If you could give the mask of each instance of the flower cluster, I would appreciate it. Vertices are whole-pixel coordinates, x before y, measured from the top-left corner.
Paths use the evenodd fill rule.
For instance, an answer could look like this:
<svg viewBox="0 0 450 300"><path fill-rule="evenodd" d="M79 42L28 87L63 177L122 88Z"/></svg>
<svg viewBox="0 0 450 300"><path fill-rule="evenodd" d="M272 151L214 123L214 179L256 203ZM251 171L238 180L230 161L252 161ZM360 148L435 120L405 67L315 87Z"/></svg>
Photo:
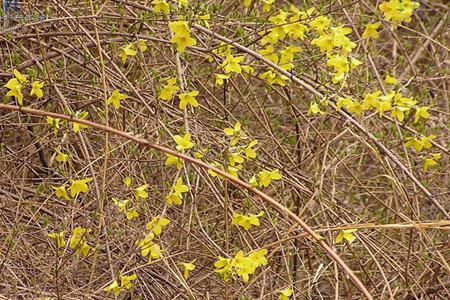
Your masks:
<svg viewBox="0 0 450 300"><path fill-rule="evenodd" d="M215 262L216 272L222 276L225 281L227 281L231 278L236 280L237 276L241 277L244 282L249 282L249 276L254 273L259 266L263 266L267 265L267 260L265 256L268 252L267 249L260 249L255 251L254 251L247 255L245 255L243 251L238 251L233 258L226 258L219 256L219 259Z"/></svg>

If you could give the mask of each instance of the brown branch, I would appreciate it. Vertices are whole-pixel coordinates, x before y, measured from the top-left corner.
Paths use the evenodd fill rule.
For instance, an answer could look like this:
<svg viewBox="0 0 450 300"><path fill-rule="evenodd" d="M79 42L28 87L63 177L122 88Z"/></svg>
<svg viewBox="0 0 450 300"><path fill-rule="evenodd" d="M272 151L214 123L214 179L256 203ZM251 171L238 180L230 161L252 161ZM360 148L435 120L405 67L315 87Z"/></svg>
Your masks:
<svg viewBox="0 0 450 300"><path fill-rule="evenodd" d="M235 185L239 186L258 196L263 200L275 208L281 213L286 214L306 231L325 251L348 275L354 283L367 298L373 300L372 296L365 286L347 265L331 247L325 242L321 238L318 234L293 212L276 200L264 193L253 187L249 184L217 168L213 167L202 161L196 159L187 155L162 146L158 144L154 144L149 141L108 126L85 120L80 120L69 116L51 112L24 107L20 107L6 104L0 104L0 109L14 111L18 111L26 114L44 117L48 116L82 124L106 132L120 136L133 141L143 146L178 157L186 161L199 166L204 169L209 169L219 174Z"/></svg>

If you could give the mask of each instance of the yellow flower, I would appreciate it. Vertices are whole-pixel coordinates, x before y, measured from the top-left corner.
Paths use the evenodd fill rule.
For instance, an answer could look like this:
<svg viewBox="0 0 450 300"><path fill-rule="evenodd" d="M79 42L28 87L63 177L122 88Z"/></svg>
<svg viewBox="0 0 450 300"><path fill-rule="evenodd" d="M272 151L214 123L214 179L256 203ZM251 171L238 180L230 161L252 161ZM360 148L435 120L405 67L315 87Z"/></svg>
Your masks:
<svg viewBox="0 0 450 300"><path fill-rule="evenodd" d="M425 171L428 171L429 167L435 166L437 165L437 161L441 159L441 153L431 153L429 156L424 158L423 160L424 166L423 166Z"/></svg>
<svg viewBox="0 0 450 300"><path fill-rule="evenodd" d="M341 243L343 239L347 240L350 244L351 243L357 238L354 235L354 233L358 230L356 229L350 229L346 230L341 230L336 238L336 243Z"/></svg>
<svg viewBox="0 0 450 300"><path fill-rule="evenodd" d="M199 95L199 92L195 90L188 93L181 93L179 96L180 101L179 105L179 109L184 110L188 104L192 106L193 107L197 107L199 106L198 102L195 97Z"/></svg>
<svg viewBox="0 0 450 300"><path fill-rule="evenodd" d="M22 85L17 78L12 78L3 86L9 89L8 93L5 95L9 97L14 97L17 99L19 106L22 106L23 104L23 95L21 91L22 87Z"/></svg>
<svg viewBox="0 0 450 300"><path fill-rule="evenodd" d="M234 72L239 73L243 72L242 71L242 67L240 66L240 62L245 58L242 56L234 57L234 56L230 54L231 55L227 55L226 59L222 62L221 67L224 68L225 72L228 73Z"/></svg>
<svg viewBox="0 0 450 300"><path fill-rule="evenodd" d="M410 108L406 107L399 106L395 106L392 110L391 112L391 116L392 118L396 118L399 120L397 121L403 122L405 113L406 112L410 110Z"/></svg>
<svg viewBox="0 0 450 300"><path fill-rule="evenodd" d="M365 27L365 29L362 35L362 38L370 38L377 39L379 38L379 34L377 30L381 25L381 22L377 22L375 23L367 24Z"/></svg>
<svg viewBox="0 0 450 300"><path fill-rule="evenodd" d="M236 212L233 216L232 225L237 225L242 227L246 230L248 230L253 226L260 226L260 223L259 218L263 216L264 212L262 211L257 214L253 214L245 215L237 213Z"/></svg>
<svg viewBox="0 0 450 300"><path fill-rule="evenodd" d="M124 178L123 181L124 184L127 188L131 186L132 182L132 178L129 176L128 176Z"/></svg>
<svg viewBox="0 0 450 300"><path fill-rule="evenodd" d="M107 99L107 103L108 105L111 104L113 105L115 109L119 109L121 105L119 101L124 100L128 98L128 96L124 94L121 94L119 90L117 89L115 90L114 90L110 97Z"/></svg>
<svg viewBox="0 0 450 300"><path fill-rule="evenodd" d="M405 144L406 147L412 147L418 152L422 151L422 149L427 149L431 148L432 145L431 140L432 140L437 137L435 135L425 136L427 137L418 138L406 137L405 140L406 141Z"/></svg>
<svg viewBox="0 0 450 300"><path fill-rule="evenodd" d="M57 161L64 164L65 163L68 161L69 156L66 154L62 152L57 149L53 149L55 150L57 154L55 158L56 160Z"/></svg>
<svg viewBox="0 0 450 300"><path fill-rule="evenodd" d="M363 102L363 106L364 110L365 110L377 107L378 99L378 98L382 93L382 92L378 90L374 92L366 95Z"/></svg>
<svg viewBox="0 0 450 300"><path fill-rule="evenodd" d="M191 149L194 145L193 141L192 143L191 140L191 135L188 133L187 133L182 137L179 135L172 136L177 145L176 148L178 151L182 151Z"/></svg>
<svg viewBox="0 0 450 300"><path fill-rule="evenodd" d="M182 197L182 194L189 191L189 187L183 184L183 178L181 177L179 177L176 182L176 183L172 188L173 193L181 197Z"/></svg>
<svg viewBox="0 0 450 300"><path fill-rule="evenodd" d="M266 187L270 184L272 180L280 180L282 177L278 169L275 169L271 171L264 170L258 173L257 175L259 180L258 181L259 186L262 187Z"/></svg>
<svg viewBox="0 0 450 300"><path fill-rule="evenodd" d="M69 189L71 194L72 199L73 198L75 197L80 193L87 193L89 189L88 185L86 185L94 179L92 178L85 178L87 179L77 180L71 180L71 185Z"/></svg>
<svg viewBox="0 0 450 300"><path fill-rule="evenodd" d="M410 0L391 0L387 2L385 1L379 5L379 9L383 12L386 20L391 20L395 23L407 22L407 23L411 21L411 17L413 10L419 7L421 5L417 2L413 2Z"/></svg>
<svg viewBox="0 0 450 300"><path fill-rule="evenodd" d="M319 103L314 102L313 101L310 105L308 112L309 115L315 115L319 113L319 114L324 115L325 113L325 112L321 110L318 104Z"/></svg>
<svg viewBox="0 0 450 300"><path fill-rule="evenodd" d="M173 204L180 205L182 204L183 197L183 193L189 191L189 187L183 184L183 180L181 176L179 179L178 177L176 184L172 187L171 191L167 197L166 195L166 202L169 207Z"/></svg>
<svg viewBox="0 0 450 300"><path fill-rule="evenodd" d="M293 292L291 288L288 288L280 292L279 297L278 299L281 300L287 300L292 296Z"/></svg>
<svg viewBox="0 0 450 300"><path fill-rule="evenodd" d="M252 148L258 144L258 142L257 140L253 140L244 148L244 152L246 156L248 159L252 159L256 158L257 155L255 150Z"/></svg>
<svg viewBox="0 0 450 300"><path fill-rule="evenodd" d="M57 232L53 232L48 234L48 237L52 238L56 240L57 247L60 248L65 247L66 243L64 239L64 231L62 231L58 233Z"/></svg>
<svg viewBox="0 0 450 300"><path fill-rule="evenodd" d="M416 109L414 123L416 123L418 122L420 118L428 119L430 116L429 112L428 111L429 107L425 106L423 107L417 107Z"/></svg>
<svg viewBox="0 0 450 300"><path fill-rule="evenodd" d="M311 44L314 45L318 46L320 48L320 52L324 52L333 50L334 45L333 44L333 40L331 36L326 34L323 34L316 38L311 41Z"/></svg>
<svg viewBox="0 0 450 300"><path fill-rule="evenodd" d="M82 255L86 256L92 251L94 251L94 248L93 248L87 244L86 239L87 235L91 230L92 229L87 229L80 227L75 227L73 231L71 238L70 236L69 247L72 249L76 250L77 255L81 253Z"/></svg>
<svg viewBox="0 0 450 300"><path fill-rule="evenodd" d="M269 70L264 73L260 74L258 77L266 81L270 84L277 84L284 87L286 85L285 81L288 80L288 77L270 68Z"/></svg>
<svg viewBox="0 0 450 300"><path fill-rule="evenodd" d="M188 6L188 0L178 0L178 6L180 7L184 6Z"/></svg>
<svg viewBox="0 0 450 300"><path fill-rule="evenodd" d="M170 223L170 220L159 215L155 217L152 220L146 224L146 230L151 231L156 235L158 236L161 235L162 229Z"/></svg>
<svg viewBox="0 0 450 300"><path fill-rule="evenodd" d="M170 11L170 7L168 3L166 1L162 0L154 0L152 1L153 7L153 12L157 13L162 12L165 14L168 14Z"/></svg>
<svg viewBox="0 0 450 300"><path fill-rule="evenodd" d="M14 69L13 72L14 75L21 84L27 83L28 81L28 80L25 75L21 74L18 70Z"/></svg>
<svg viewBox="0 0 450 300"><path fill-rule="evenodd" d="M80 111L75 113L75 118L77 119L84 120L89 114L89 113L84 111ZM73 127L74 133L77 133L80 129L81 128L87 128L90 126L82 124L75 122L73 122Z"/></svg>
<svg viewBox="0 0 450 300"><path fill-rule="evenodd" d="M171 40L171 42L177 44L177 51L181 53L184 52L186 47L193 46L197 44L196 40L190 36L190 30L187 21L175 21L169 23L169 28L170 30L174 35Z"/></svg>
<svg viewBox="0 0 450 300"><path fill-rule="evenodd" d="M58 131L60 127L59 123L60 121L60 119L58 118L53 118L49 116L48 115L46 119L47 123L47 124L51 125L54 129L54 131L55 135Z"/></svg>
<svg viewBox="0 0 450 300"><path fill-rule="evenodd" d="M342 55L332 55L334 56L330 56L327 62L327 66L332 67L333 67L335 72L337 72L337 74L341 74L349 72L350 68L349 64L348 63L347 57L346 57Z"/></svg>
<svg viewBox="0 0 450 300"><path fill-rule="evenodd" d="M194 265L195 259L194 261L186 263L181 263L181 264L183 267L183 276L186 280L189 276L189 272L194 270L196 268L195 263Z"/></svg>
<svg viewBox="0 0 450 300"><path fill-rule="evenodd" d="M130 56L136 56L137 54L137 50L135 49L133 44L129 44L124 46L119 49L121 55L122 63L123 64L125 63L129 55Z"/></svg>
<svg viewBox="0 0 450 300"><path fill-rule="evenodd" d="M248 6L249 8L251 4L251 0L243 0L243 2L244 6L248 8Z"/></svg>
<svg viewBox="0 0 450 300"><path fill-rule="evenodd" d="M263 12L269 12L271 8L271 5L276 1L274 0L262 0L263 4Z"/></svg>
<svg viewBox="0 0 450 300"><path fill-rule="evenodd" d="M214 74L215 76L215 84L220 86L224 84L224 80L228 79L230 78L230 74Z"/></svg>
<svg viewBox="0 0 450 300"><path fill-rule="evenodd" d="M44 85L44 82L42 82L34 81L32 84L32 89L30 93L30 96L34 95L38 98L42 98L43 97L43 93L42 89Z"/></svg>
<svg viewBox="0 0 450 300"><path fill-rule="evenodd" d="M145 190L147 189L149 185L147 184L145 184L140 186L134 189L135 193L136 200L139 200L140 198L145 199L149 198L148 197L148 192Z"/></svg>
<svg viewBox="0 0 450 300"><path fill-rule="evenodd" d="M131 274L133 275L122 275L121 278L121 288L130 289L134 286L133 285L132 281L137 279L137 275L135 274Z"/></svg>
<svg viewBox="0 0 450 300"><path fill-rule="evenodd" d="M273 45L268 45L263 49L262 49L257 52L263 56L263 57L276 64L278 64L279 60L279 58L277 54L275 52Z"/></svg>
<svg viewBox="0 0 450 300"><path fill-rule="evenodd" d="M68 195L66 190L65 185L63 185L59 187L52 186L52 187L55 191L55 195L59 198L65 198L63 199L68 200L70 199Z"/></svg>
<svg viewBox="0 0 450 300"><path fill-rule="evenodd" d="M328 29L331 23L331 19L327 18L329 17L322 16L318 16L320 17L317 17L310 22L309 21L309 26L314 29L317 33L321 35L322 34Z"/></svg>
<svg viewBox="0 0 450 300"><path fill-rule="evenodd" d="M140 248L141 246L141 254L144 258L148 256L148 262L150 263L152 259L159 259L161 256L161 249L159 245L153 242L154 236L154 235L151 231L144 239L136 242L136 243Z"/></svg>
<svg viewBox="0 0 450 300"><path fill-rule="evenodd" d="M176 87L176 83L177 79L173 77L168 79L167 78L166 84L161 91L160 96L159 94L159 99L164 100L170 100L172 99L174 94L179 91L180 88L177 85Z"/></svg>
<svg viewBox="0 0 450 300"><path fill-rule="evenodd" d="M109 286L103 289L104 291L108 293L109 292L113 292L116 298L119 295L121 290L117 281L118 280L114 280Z"/></svg>
<svg viewBox="0 0 450 300"><path fill-rule="evenodd" d="M130 209L125 212L127 220L131 220L139 216L139 215L136 209L134 208L132 208Z"/></svg>
<svg viewBox="0 0 450 300"><path fill-rule="evenodd" d="M177 169L181 169L183 165L183 161L182 159L172 155L168 154L166 154L167 158L164 164L165 166L169 166L173 165L176 166Z"/></svg>
<svg viewBox="0 0 450 300"><path fill-rule="evenodd" d="M241 152L236 152L238 153L230 153L229 160L229 162L231 166L235 166L236 164L240 164L244 163L244 157L239 153Z"/></svg>
<svg viewBox="0 0 450 300"><path fill-rule="evenodd" d="M394 85L398 84L398 83L397 79L393 77L388 74L386 74L385 82L386 84L390 84Z"/></svg>
<svg viewBox="0 0 450 300"><path fill-rule="evenodd" d="M241 126L240 122L236 122L234 126L234 128L226 128L223 130L225 134L232 137L231 143L230 144L231 146L235 146L239 141L242 138L247 136L241 131Z"/></svg>

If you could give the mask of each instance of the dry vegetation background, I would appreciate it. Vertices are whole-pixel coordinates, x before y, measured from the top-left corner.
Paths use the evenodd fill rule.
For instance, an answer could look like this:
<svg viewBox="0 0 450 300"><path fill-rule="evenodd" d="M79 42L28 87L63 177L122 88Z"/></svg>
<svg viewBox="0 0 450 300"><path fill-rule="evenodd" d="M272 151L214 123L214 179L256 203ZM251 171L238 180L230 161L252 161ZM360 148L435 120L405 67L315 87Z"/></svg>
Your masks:
<svg viewBox="0 0 450 300"><path fill-rule="evenodd" d="M379 39L360 39L365 25L382 17L376 1L276 1L270 12L263 12L258 4L245 9L241 1L190 1L189 7L166 16L153 13L151 1L19 1L19 15L33 16L32 20L4 20L0 32L0 82L2 86L11 78L14 69L45 82L43 98L24 96L24 106L69 116L80 110L89 112L88 120L114 128L175 150L173 136L189 128L196 150L208 149L202 161L224 164L228 161L229 139L222 131L239 121L248 135L258 141L256 159L246 162L238 177L245 182L262 169L279 169L283 177L262 190L298 216L324 239L364 284L374 299L450 299L450 241L449 86L449 9L445 1L421 1L410 22L394 30L383 20ZM278 299L281 290L293 288L291 299L363 299L361 292L339 265L289 216L246 189L227 180L210 176L204 167L186 162L181 170L164 165L165 153L138 144L126 138L93 127L73 132L71 123L62 123L56 135L44 116L11 110L2 106L0 113L0 299L114 299L114 295L103 290L122 274L137 274L133 288L120 294L119 299ZM261 49L258 32L271 26L266 19L291 3L302 9L315 7L317 12L354 29L349 36L357 45L352 54L364 63L351 73L346 87L333 84L328 76L324 54L311 44L311 38L295 42L304 49L295 59L293 73L322 93L331 96L343 93L361 99L372 90L385 88L383 81L386 74L395 75L404 94L431 108L428 122L415 124L411 115L403 122L395 122L386 112L381 119L377 113L367 112L360 116L336 112L332 107L324 107L326 114L308 114L310 102L322 100L293 80L284 87L269 84L256 76L267 70L266 62L252 56L251 51ZM247 252L266 247L268 264L251 275L248 284L239 280L226 282L215 272L214 263L219 256L232 257L239 250ZM220 45L222 36L241 45L244 49L233 48L233 54L245 56L245 63L256 69L253 76L233 75L222 87L215 84L214 73L220 73L221 57L211 52ZM171 221L157 240L163 250L162 257L148 264L135 242L143 238L146 223L157 215L163 215ZM177 77L185 91L198 90L199 108L180 111L177 96L169 102L157 98L166 77ZM86 239L96 250L85 256L78 256L67 246L60 250L48 233L64 230L66 242L76 226L93 229ZM179 55L172 43L167 19L175 20L178 14L185 14L197 44ZM405 136L436 134L431 151L443 154L437 165L424 172L422 162L427 152L417 153L404 146ZM133 198L133 188L148 183L148 199L133 202L140 216L128 221L111 199ZM88 191L69 201L56 197L53 187L92 176ZM167 207L165 199L176 176L182 176L189 188L182 205ZM247 230L230 224L234 213L254 213L265 212L260 225ZM144 41L149 49L121 63L120 48L139 39ZM117 88L127 96L119 110L105 104L105 99ZM336 243L336 237L342 229L357 228L355 241ZM180 262L194 261L196 267L185 280ZM66 164L55 161L55 148L70 155ZM211 14L208 30L203 30L205 23L193 15ZM13 98L5 96L7 89L1 88L3 103L17 105ZM122 184L127 176L134 181L129 189Z"/></svg>

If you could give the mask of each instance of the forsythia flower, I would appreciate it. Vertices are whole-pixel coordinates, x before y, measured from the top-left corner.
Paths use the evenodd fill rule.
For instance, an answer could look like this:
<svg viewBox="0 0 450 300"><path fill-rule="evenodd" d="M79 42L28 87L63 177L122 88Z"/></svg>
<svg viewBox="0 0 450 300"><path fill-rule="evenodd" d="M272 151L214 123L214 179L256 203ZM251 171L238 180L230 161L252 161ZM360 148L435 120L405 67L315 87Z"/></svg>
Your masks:
<svg viewBox="0 0 450 300"><path fill-rule="evenodd" d="M88 187L87 183L91 182L94 179L92 178L85 178L87 179L77 180L71 180L71 185L69 189L71 194L72 199L73 198L75 197L80 193L87 193L89 188Z"/></svg>
<svg viewBox="0 0 450 300"><path fill-rule="evenodd" d="M183 276L186 280L189 276L189 272L194 270L197 267L194 265L195 259L194 261L186 263L181 263L181 264L183 268Z"/></svg>
<svg viewBox="0 0 450 300"><path fill-rule="evenodd" d="M107 104L111 104L113 105L115 109L119 109L121 105L119 101L124 100L128 98L128 96L124 94L121 94L119 90L117 89L115 90L114 90L110 97L107 100Z"/></svg>
<svg viewBox="0 0 450 300"><path fill-rule="evenodd" d="M170 31L174 34L171 40L171 42L177 44L177 51L181 53L184 52L186 47L193 46L197 44L197 41L193 38L191 37L190 32L189 26L187 21L175 21L169 23L169 27Z"/></svg>
<svg viewBox="0 0 450 300"><path fill-rule="evenodd" d="M191 149L194 145L193 141L192 143L191 140L191 135L188 133L187 133L182 137L179 135L172 136L177 145L176 148L178 151L182 151Z"/></svg>
<svg viewBox="0 0 450 300"><path fill-rule="evenodd" d="M436 137L435 135L431 135L429 136L428 136L420 138L415 138L409 137L405 138L406 142L405 145L407 147L412 147L418 152L422 151L422 149L427 149L431 148L432 145L430 141Z"/></svg>
<svg viewBox="0 0 450 300"><path fill-rule="evenodd" d="M214 265L217 269L215 271L221 275L226 282L231 278L235 278L235 274L241 277L244 282L249 282L249 275L253 274L259 266L263 266L267 265L267 260L264 256L268 253L267 249L259 249L261 250L254 251L246 256L242 251L238 251L233 259L227 258L219 257L218 261L216 261Z"/></svg>
<svg viewBox="0 0 450 300"><path fill-rule="evenodd" d="M57 154L55 158L56 160L57 161L64 164L65 163L68 161L69 156L66 154L62 152L57 149L54 149Z"/></svg>
<svg viewBox="0 0 450 300"><path fill-rule="evenodd" d="M153 0L152 3L154 6L153 5L153 10L155 13L162 12L165 14L168 14L170 11L170 5L164 0Z"/></svg>
<svg viewBox="0 0 450 300"><path fill-rule="evenodd" d="M179 91L180 87L176 86L177 79L173 77L168 79L167 78L166 84L161 91L159 97L159 99L164 100L170 100L172 99L174 94Z"/></svg>
<svg viewBox="0 0 450 300"><path fill-rule="evenodd" d="M68 200L70 199L68 195L66 190L65 185L63 185L59 187L52 186L52 187L55 191L55 193L56 197L61 198L65 198L63 199Z"/></svg>
<svg viewBox="0 0 450 300"><path fill-rule="evenodd" d="M232 137L232 139L230 143L231 146L235 146L239 141L241 138L245 138L246 136L241 130L241 126L240 122L236 122L233 128L226 128L223 130L225 134Z"/></svg>
<svg viewBox="0 0 450 300"><path fill-rule="evenodd" d="M170 223L170 220L159 215L155 217L152 220L146 224L146 230L151 231L156 235L158 236L161 235L162 229Z"/></svg>
<svg viewBox="0 0 450 300"><path fill-rule="evenodd" d="M124 275L121 276L121 285L118 284L117 280L115 280L107 287L103 289L106 292L113 292L116 297L119 295L122 290L126 289L130 289L134 286L133 285L132 281L138 278L136 274L133 274L128 276Z"/></svg>
<svg viewBox="0 0 450 300"><path fill-rule="evenodd" d="M183 161L182 159L172 155L168 154L166 154L167 158L164 164L165 166L169 166L173 165L176 166L177 169L181 169L183 165Z"/></svg>
<svg viewBox="0 0 450 300"><path fill-rule="evenodd" d="M139 215L136 209L135 208L131 208L129 207L131 202L129 199L125 200L120 200L113 197L112 199L114 203L118 208L120 212L124 213L126 216L127 220L131 220L138 216Z"/></svg>
<svg viewBox="0 0 450 300"><path fill-rule="evenodd" d="M173 203L177 205L181 205L182 203L183 197L183 193L185 193L189 191L189 187L183 184L183 180L181 176L180 178L177 179L176 184L172 187L171 191L167 197L166 198L166 202L168 206L171 206Z"/></svg>
<svg viewBox="0 0 450 300"><path fill-rule="evenodd" d="M325 112L321 110L319 106L316 102L312 102L310 105L308 112L309 115L315 115L319 113L319 114L324 115L325 113Z"/></svg>
<svg viewBox="0 0 450 300"><path fill-rule="evenodd" d="M240 66L240 62L245 58L242 56L235 57L232 55L227 55L226 59L222 62L221 67L224 68L225 72L228 73L234 72L239 73L243 72L242 71L242 67Z"/></svg>
<svg viewBox="0 0 450 300"><path fill-rule="evenodd" d="M161 257L161 250L160 245L154 242L153 243L154 235L151 231L144 239L136 242L136 243L140 248L141 246L141 255L144 257L148 257L148 262L150 263L152 259L157 259Z"/></svg>
<svg viewBox="0 0 450 300"><path fill-rule="evenodd" d="M385 79L385 83L387 84L391 84L394 85L398 84L398 83L397 79L393 77L388 74L387 74Z"/></svg>
<svg viewBox="0 0 450 300"><path fill-rule="evenodd" d="M437 165L437 161L441 159L441 153L431 153L429 156L424 158L423 161L424 165L423 166L425 171L428 171L428 168L433 166Z"/></svg>
<svg viewBox="0 0 450 300"><path fill-rule="evenodd" d="M124 64L129 56L133 57L137 55L138 51L138 49L142 52L146 52L147 47L144 40L139 40L137 41L124 46L119 49L121 55L122 63Z"/></svg>
<svg viewBox="0 0 450 300"><path fill-rule="evenodd" d="M61 119L57 118L53 118L49 116L48 115L46 119L47 123L47 124L51 125L54 129L54 131L55 135L58 131L60 127L60 125L59 123Z"/></svg>
<svg viewBox="0 0 450 300"><path fill-rule="evenodd" d="M362 38L370 38L377 39L379 38L379 34L377 30L381 25L381 22L377 22L375 23L367 24L365 27L365 29L362 35Z"/></svg>
<svg viewBox="0 0 450 300"><path fill-rule="evenodd" d="M43 93L42 89L44 85L44 82L42 82L34 81L32 84L32 89L30 93L30 96L34 95L38 98L42 98L43 97Z"/></svg>
<svg viewBox="0 0 450 300"><path fill-rule="evenodd" d="M92 229L87 229L80 227L76 227L73 231L71 238L70 236L69 247L72 249L76 250L77 255L80 253L85 256L87 256L90 252L94 250L95 249L88 245L86 239L87 235L91 230Z"/></svg>
<svg viewBox="0 0 450 300"><path fill-rule="evenodd" d="M258 178L258 183L260 187L266 187L270 184L272 180L280 180L282 177L278 169L275 169L271 171L264 170L260 172L257 174Z"/></svg>
<svg viewBox="0 0 450 300"><path fill-rule="evenodd" d="M382 2L379 6L379 8L384 14L385 19L389 21L390 20L395 23L407 22L408 24L411 20L412 11L421 5L417 2L413 2L410 0L391 0L387 2L386 1Z"/></svg>
<svg viewBox="0 0 450 300"><path fill-rule="evenodd" d="M136 188L135 189L135 196L138 201L140 198L145 199L149 198L148 197L148 192L145 190L148 188L148 184L145 184L140 186Z"/></svg>
<svg viewBox="0 0 450 300"><path fill-rule="evenodd" d="M16 98L20 107L21 106L23 105L23 95L21 90L24 84L28 81L27 78L18 71L14 69L13 73L16 77L11 79L3 86L9 89L8 94L7 92L6 96L13 97L12 96Z"/></svg>
<svg viewBox="0 0 450 300"><path fill-rule="evenodd" d="M215 84L220 86L224 84L224 80L228 79L230 78L230 74L214 74L215 76Z"/></svg>
<svg viewBox="0 0 450 300"><path fill-rule="evenodd" d="M66 243L64 239L64 231L62 231L58 233L54 232L48 234L48 237L52 238L56 240L57 247L60 248L65 247Z"/></svg>
<svg viewBox="0 0 450 300"><path fill-rule="evenodd" d="M79 111L75 113L75 118L82 120L84 120L90 114L87 112L83 111ZM73 122L73 127L74 133L77 133L80 129L81 128L87 128L90 126L82 124L75 122Z"/></svg>
<svg viewBox="0 0 450 300"><path fill-rule="evenodd" d="M199 92L195 90L188 93L181 93L179 96L180 101L179 105L179 109L184 110L188 104L192 106L193 107L198 107L198 102L195 97L199 95Z"/></svg>
<svg viewBox="0 0 450 300"><path fill-rule="evenodd" d="M342 242L343 239L347 240L350 244L351 243L357 238L354 235L354 233L358 230L356 229L349 229L347 230L341 230L336 238L336 243L338 243Z"/></svg>
<svg viewBox="0 0 450 300"><path fill-rule="evenodd" d="M103 289L106 292L114 292L112 293L116 296L115 297L119 296L119 295L121 291L120 287L117 281L118 280L114 280L109 286Z"/></svg>
<svg viewBox="0 0 450 300"><path fill-rule="evenodd" d="M280 292L279 297L278 299L281 300L287 300L292 296L293 292L291 288L288 288Z"/></svg>
<svg viewBox="0 0 450 300"><path fill-rule="evenodd" d="M428 119L430 116L429 112L428 111L429 107L425 106L424 107L420 107L416 108L415 116L414 121L414 123L416 123L418 122L420 118Z"/></svg>
<svg viewBox="0 0 450 300"><path fill-rule="evenodd" d="M331 23L331 19L327 18L329 17L321 16L319 16L309 22L309 26L314 29L317 33L321 35L322 34L328 29Z"/></svg>
<svg viewBox="0 0 450 300"><path fill-rule="evenodd" d="M258 144L258 142L257 140L253 140L243 149L245 154L248 159L253 159L257 157L256 151L252 148Z"/></svg>
<svg viewBox="0 0 450 300"><path fill-rule="evenodd" d="M237 213L236 212L233 216L232 225L237 225L242 227L246 230L248 230L253 226L260 226L260 223L259 218L263 216L264 212L262 211L257 214L253 214L245 215Z"/></svg>

